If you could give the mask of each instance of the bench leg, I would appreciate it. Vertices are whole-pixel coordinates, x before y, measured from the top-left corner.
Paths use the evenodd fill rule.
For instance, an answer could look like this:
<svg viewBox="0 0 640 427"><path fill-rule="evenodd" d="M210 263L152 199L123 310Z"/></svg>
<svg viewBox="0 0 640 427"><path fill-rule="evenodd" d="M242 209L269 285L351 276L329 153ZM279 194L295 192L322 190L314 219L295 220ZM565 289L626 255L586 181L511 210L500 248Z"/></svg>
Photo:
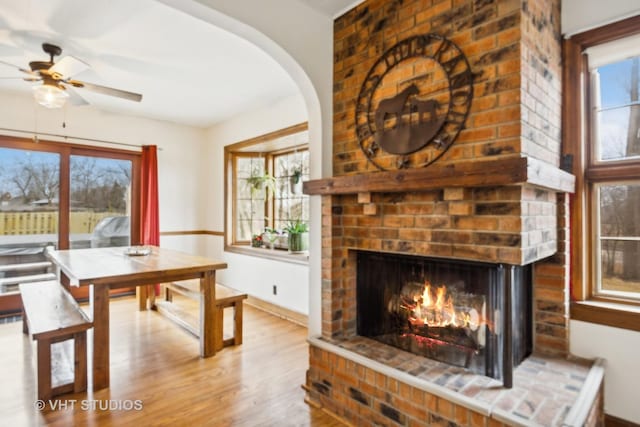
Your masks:
<svg viewBox="0 0 640 427"><path fill-rule="evenodd" d="M148 298L149 304L149 309L154 310L156 310L156 306L155 302L156 296L156 285L152 285L147 287Z"/></svg>
<svg viewBox="0 0 640 427"><path fill-rule="evenodd" d="M37 373L36 377L37 387L37 395L39 400L49 400L52 396L51 371L51 340L47 339L41 339L37 341Z"/></svg>
<svg viewBox="0 0 640 427"><path fill-rule="evenodd" d="M241 345L243 338L243 301L238 301L233 305L234 311L234 345Z"/></svg>
<svg viewBox="0 0 640 427"><path fill-rule="evenodd" d="M221 350L224 346L223 330L224 324L224 307L216 307L215 310L216 321L215 342L215 347L217 351Z"/></svg>
<svg viewBox="0 0 640 427"><path fill-rule="evenodd" d="M86 335L86 331L85 331L74 334L74 392L81 392L87 390L87 356Z"/></svg>
<svg viewBox="0 0 640 427"><path fill-rule="evenodd" d="M170 302L172 302L173 298L172 290L167 286L166 288L165 286L165 301Z"/></svg>

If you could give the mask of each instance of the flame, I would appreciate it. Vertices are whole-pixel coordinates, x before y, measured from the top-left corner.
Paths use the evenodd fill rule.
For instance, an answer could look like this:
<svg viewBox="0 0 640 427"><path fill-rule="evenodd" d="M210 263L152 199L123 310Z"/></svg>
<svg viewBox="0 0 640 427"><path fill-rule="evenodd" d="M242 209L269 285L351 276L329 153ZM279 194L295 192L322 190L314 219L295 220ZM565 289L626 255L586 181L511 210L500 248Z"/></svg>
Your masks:
<svg viewBox="0 0 640 427"><path fill-rule="evenodd" d="M425 325L433 327L443 327L450 326L463 328L467 327L474 331L481 325L481 320L478 312L474 309L464 310L456 309L453 298L447 294L447 290L446 286L441 286L433 290L430 283L426 280L422 295L415 295L413 299L415 304L413 307L409 306L411 313L409 320L413 325L421 326Z"/></svg>

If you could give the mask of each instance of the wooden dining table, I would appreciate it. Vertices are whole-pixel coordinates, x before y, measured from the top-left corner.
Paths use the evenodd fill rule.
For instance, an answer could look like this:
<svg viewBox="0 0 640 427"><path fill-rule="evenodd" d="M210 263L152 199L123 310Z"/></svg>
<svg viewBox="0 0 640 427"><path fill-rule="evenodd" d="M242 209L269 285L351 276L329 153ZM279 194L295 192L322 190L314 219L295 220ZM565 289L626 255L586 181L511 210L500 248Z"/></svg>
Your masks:
<svg viewBox="0 0 640 427"><path fill-rule="evenodd" d="M130 255L133 251L124 247L59 250L48 251L47 256L59 269L61 282L65 286L89 286L90 309L93 320L93 360L92 379L94 391L108 387L110 379L109 356L110 349L109 338L109 289L140 287L156 284L196 278L200 279L200 356L205 358L215 355L216 333L221 329L216 327L215 304L215 271L228 267L225 262L149 245L150 253L143 255Z"/></svg>

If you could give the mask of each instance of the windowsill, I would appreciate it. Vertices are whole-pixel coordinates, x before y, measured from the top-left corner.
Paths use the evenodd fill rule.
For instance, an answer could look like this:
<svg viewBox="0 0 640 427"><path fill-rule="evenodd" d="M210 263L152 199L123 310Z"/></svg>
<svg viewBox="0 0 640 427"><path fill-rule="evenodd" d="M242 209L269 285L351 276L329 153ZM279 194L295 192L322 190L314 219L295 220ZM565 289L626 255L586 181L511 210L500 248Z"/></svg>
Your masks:
<svg viewBox="0 0 640 427"><path fill-rule="evenodd" d="M272 250L268 248L257 248L245 246L233 245L225 245L224 251L228 252L235 253L251 256L275 260L279 261L304 265L308 265L308 252L297 254L292 254L285 250L274 249Z"/></svg>
<svg viewBox="0 0 640 427"><path fill-rule="evenodd" d="M570 316L572 320L577 320L640 332L640 307L629 305L616 303L595 301L577 301L571 303L570 310Z"/></svg>

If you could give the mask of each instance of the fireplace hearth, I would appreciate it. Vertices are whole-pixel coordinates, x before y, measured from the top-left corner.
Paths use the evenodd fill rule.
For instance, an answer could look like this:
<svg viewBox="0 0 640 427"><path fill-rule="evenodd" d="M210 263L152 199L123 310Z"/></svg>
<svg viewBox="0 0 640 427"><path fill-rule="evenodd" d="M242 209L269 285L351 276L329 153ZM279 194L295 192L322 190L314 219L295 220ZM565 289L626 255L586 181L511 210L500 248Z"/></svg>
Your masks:
<svg viewBox="0 0 640 427"><path fill-rule="evenodd" d="M402 255L378 252L358 251L356 280L357 334L414 354L464 368L474 373L491 377L502 381L507 388L512 386L513 368L531 353L532 343L531 272L529 267Z"/></svg>

